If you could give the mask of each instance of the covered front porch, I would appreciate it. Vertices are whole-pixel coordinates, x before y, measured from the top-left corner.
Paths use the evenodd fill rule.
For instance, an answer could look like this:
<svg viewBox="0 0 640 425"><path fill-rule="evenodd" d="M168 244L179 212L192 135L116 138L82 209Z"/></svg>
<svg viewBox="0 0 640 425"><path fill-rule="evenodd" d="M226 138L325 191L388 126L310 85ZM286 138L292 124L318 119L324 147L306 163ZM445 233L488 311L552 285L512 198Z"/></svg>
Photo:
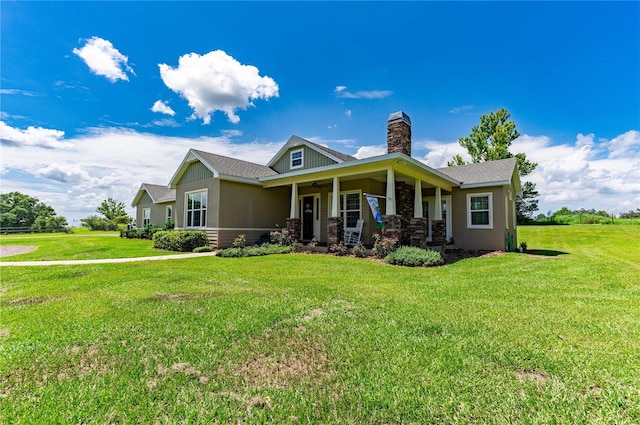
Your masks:
<svg viewBox="0 0 640 425"><path fill-rule="evenodd" d="M317 241L331 245L343 242L345 229L356 227L358 219L364 220L360 242L366 245L373 244L372 233L381 232L384 236L398 238L403 245L422 246L426 243L441 245L452 237L449 211L451 207L450 196L455 181L418 161L399 153L394 153L359 161L355 164L345 163L293 173L287 175L264 178L262 182L265 188L289 186L291 191L287 228L294 237L303 242L309 241L315 237ZM378 201L381 214L382 230L373 216L366 199L367 195L374 196Z"/></svg>

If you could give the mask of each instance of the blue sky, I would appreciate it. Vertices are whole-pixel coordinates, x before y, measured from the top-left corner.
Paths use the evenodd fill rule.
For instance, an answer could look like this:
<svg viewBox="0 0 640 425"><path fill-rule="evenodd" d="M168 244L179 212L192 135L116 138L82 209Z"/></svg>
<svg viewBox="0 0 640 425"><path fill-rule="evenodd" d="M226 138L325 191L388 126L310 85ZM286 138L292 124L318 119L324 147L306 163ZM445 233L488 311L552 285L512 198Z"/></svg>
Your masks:
<svg viewBox="0 0 640 425"><path fill-rule="evenodd" d="M511 3L507 2L312 3L104 2L1 2L0 134L2 141L1 190L25 192L49 204L72 222L92 214L101 201L110 196L129 204L141 182L166 184L190 147L265 164L293 133L359 157L384 154L387 114L403 109L413 120L413 156L436 168L461 150L456 139L469 133L482 114L504 107L510 111L522 136L512 147L512 153L524 152L540 166L530 177L540 192L540 213L565 207L602 209L617 213L640 207L640 2Z"/></svg>

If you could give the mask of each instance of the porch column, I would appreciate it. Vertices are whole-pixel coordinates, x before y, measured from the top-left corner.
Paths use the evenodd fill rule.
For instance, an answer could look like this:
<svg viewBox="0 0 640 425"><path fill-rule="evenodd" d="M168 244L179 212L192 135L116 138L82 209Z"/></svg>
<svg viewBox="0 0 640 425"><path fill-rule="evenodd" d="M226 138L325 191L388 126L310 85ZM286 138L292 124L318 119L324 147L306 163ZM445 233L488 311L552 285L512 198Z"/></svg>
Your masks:
<svg viewBox="0 0 640 425"><path fill-rule="evenodd" d="M293 240L297 240L301 239L301 219L299 216L298 189L297 183L292 183L291 199L290 212L290 217L286 219L287 229Z"/></svg>
<svg viewBox="0 0 640 425"><path fill-rule="evenodd" d="M299 214L298 213L298 187L297 183L292 183L291 200L290 209L290 213L289 218L298 218Z"/></svg>
<svg viewBox="0 0 640 425"><path fill-rule="evenodd" d="M423 216L422 190L421 185L421 180L416 179L414 185L414 218L422 218Z"/></svg>
<svg viewBox="0 0 640 425"><path fill-rule="evenodd" d="M331 217L335 217L339 216L339 201L340 191L339 178L337 177L333 177L333 187L331 213Z"/></svg>
<svg viewBox="0 0 640 425"><path fill-rule="evenodd" d="M409 226L410 242L412 246L421 247L426 244L427 230L427 219L423 217L422 191L421 184L421 180L416 179L414 185L414 216L410 221Z"/></svg>
<svg viewBox="0 0 640 425"><path fill-rule="evenodd" d="M333 245L338 244L343 240L344 232L344 228L343 217L339 213L340 186L338 177L333 177L333 189L331 201L331 212L328 218L327 240L329 248Z"/></svg>
<svg viewBox="0 0 640 425"><path fill-rule="evenodd" d="M386 215L396 215L396 210L395 187L395 182L394 171L392 167L389 167L387 170L386 204Z"/></svg>
<svg viewBox="0 0 640 425"><path fill-rule="evenodd" d="M440 248L444 251L446 244L446 224L442 218L442 212L441 189L440 187L436 186L435 195L434 219L431 223L432 245L442 247Z"/></svg>

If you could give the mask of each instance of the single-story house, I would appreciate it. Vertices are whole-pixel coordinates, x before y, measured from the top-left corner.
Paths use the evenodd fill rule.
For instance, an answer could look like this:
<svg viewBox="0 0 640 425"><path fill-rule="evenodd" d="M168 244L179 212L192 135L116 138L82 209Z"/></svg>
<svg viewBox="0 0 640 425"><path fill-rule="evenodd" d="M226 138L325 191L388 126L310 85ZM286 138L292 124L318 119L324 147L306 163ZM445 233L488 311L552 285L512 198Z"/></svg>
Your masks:
<svg viewBox="0 0 640 425"><path fill-rule="evenodd" d="M137 227L142 228L149 224L159 227L163 227L165 223L170 220L174 220L174 212L176 198L175 189L170 189L165 185L159 185L143 183L136 194L133 201L132 206L136 207L136 221Z"/></svg>
<svg viewBox="0 0 640 425"><path fill-rule="evenodd" d="M155 215L166 218L161 206L171 206L176 229L201 229L207 231L212 245L219 248L228 247L239 234L245 234L248 241L253 241L280 227L286 226L299 241L306 242L315 237L321 243L334 244L343 240L344 229L353 229L362 218L361 242L368 246L373 243L373 232L381 232L384 236L398 237L403 245L448 245L469 250L504 250L517 245L516 210L515 201L521 187L515 158L481 163L435 169L411 157L411 121L404 112L390 114L387 124L387 154L361 159L344 154L293 135L266 165L262 165L192 149L187 153L162 194L156 185L143 184L132 204L137 208L138 226L143 227L146 214L150 214L147 221L156 224ZM367 202L371 197L377 200L382 223L376 222Z"/></svg>

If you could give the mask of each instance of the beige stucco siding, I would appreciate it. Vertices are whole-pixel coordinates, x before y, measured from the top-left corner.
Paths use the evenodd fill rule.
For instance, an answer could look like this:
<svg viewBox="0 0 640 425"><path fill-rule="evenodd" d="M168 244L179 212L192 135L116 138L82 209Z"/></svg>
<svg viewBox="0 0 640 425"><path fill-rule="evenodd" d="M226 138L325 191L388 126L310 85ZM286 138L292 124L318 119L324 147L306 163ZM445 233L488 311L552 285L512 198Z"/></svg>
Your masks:
<svg viewBox="0 0 640 425"><path fill-rule="evenodd" d="M452 192L452 233L456 247L471 250L505 250L507 233L505 217L505 188L501 186L497 187L466 189L466 190L454 188ZM485 194L491 192L492 202L491 210L492 218L492 228L488 229L469 228L468 223L468 215L467 194ZM513 225L511 226L510 232L516 233Z"/></svg>
<svg viewBox="0 0 640 425"><path fill-rule="evenodd" d="M245 233L248 243L253 243L263 234L268 233L279 226L286 227L286 219L289 215L290 201L290 188L285 187L266 189L256 185L247 184L224 180L220 180L219 210L218 233L218 242L220 247L229 246L235 237L241 233Z"/></svg>
<svg viewBox="0 0 640 425"><path fill-rule="evenodd" d="M170 202L158 204L153 203L151 197L145 192L136 206L136 225L139 229L143 227L143 209L150 208L150 223L157 227L163 227L166 220L166 207L170 205L174 206L175 202Z"/></svg>

